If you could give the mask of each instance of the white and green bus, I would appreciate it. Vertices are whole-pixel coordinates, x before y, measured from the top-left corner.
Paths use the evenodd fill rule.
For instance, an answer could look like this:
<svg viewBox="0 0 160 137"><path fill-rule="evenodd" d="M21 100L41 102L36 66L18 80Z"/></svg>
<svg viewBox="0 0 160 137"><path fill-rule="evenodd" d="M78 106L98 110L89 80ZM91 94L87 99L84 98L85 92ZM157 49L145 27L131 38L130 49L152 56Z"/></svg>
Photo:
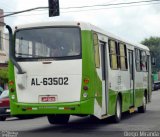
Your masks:
<svg viewBox="0 0 160 137"><path fill-rule="evenodd" d="M128 111L132 112L138 108L139 112L146 112L146 104L151 101L151 72L150 51L146 46L129 42L102 30L90 24L81 22L51 22L49 23L30 24L16 27L12 36L12 29L8 26L7 27L10 33L10 50L9 73L10 104L11 108L11 114L15 116L28 115L46 115L50 124L63 123L67 123L69 119L70 115L87 116L89 115L102 119L112 116L115 123L120 121L122 112Z"/></svg>

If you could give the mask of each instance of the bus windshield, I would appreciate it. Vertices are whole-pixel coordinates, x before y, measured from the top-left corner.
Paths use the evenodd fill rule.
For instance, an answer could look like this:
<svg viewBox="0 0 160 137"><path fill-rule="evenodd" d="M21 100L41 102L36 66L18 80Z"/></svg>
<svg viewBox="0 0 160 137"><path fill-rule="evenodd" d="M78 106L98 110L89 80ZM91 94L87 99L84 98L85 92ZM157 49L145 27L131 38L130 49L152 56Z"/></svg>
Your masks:
<svg viewBox="0 0 160 137"><path fill-rule="evenodd" d="M16 31L15 36L16 40L15 41L15 57L18 59L28 59L47 58L61 58L61 59L70 57L75 58L79 58L81 54L80 37L80 29L77 27L63 27L65 28L59 27L43 27L41 28L36 28L24 29Z"/></svg>

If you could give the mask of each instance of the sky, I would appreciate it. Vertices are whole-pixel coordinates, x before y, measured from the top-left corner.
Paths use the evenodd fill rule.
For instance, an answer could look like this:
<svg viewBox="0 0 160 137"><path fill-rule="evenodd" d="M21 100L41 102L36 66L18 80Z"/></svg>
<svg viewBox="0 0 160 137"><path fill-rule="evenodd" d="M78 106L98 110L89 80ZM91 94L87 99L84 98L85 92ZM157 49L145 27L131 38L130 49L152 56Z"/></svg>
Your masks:
<svg viewBox="0 0 160 137"><path fill-rule="evenodd" d="M5 23L13 27L14 26L21 24L52 21L79 21L88 22L116 35L125 39L136 42L140 42L146 38L148 38L151 36L160 37L160 1L149 3L134 4L134 5L127 7L121 5L117 7L118 6L102 7L98 7L78 9L62 9L68 7L87 6L92 5L120 3L138 1L144 1L142 0L96 0L98 1L92 0L59 0L60 6L60 16L56 17L48 17L48 9L44 9L25 13L14 15L9 17L5 17ZM8 14L8 12L18 11L38 7L48 7L48 0L0 0L0 9L3 9L5 14Z"/></svg>

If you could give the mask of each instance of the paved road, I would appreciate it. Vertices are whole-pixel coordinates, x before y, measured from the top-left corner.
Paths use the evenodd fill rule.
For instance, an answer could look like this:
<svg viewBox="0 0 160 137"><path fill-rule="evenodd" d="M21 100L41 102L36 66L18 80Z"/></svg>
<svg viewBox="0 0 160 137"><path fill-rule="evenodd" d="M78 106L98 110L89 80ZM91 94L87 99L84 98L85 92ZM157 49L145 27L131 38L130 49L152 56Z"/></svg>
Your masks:
<svg viewBox="0 0 160 137"><path fill-rule="evenodd" d="M160 91L154 91L152 97L152 101L151 103L147 105L147 112L143 114L138 113L136 112L132 114L123 114L123 117L121 123L117 124L113 124L110 119L106 119L108 120L102 122L92 121L89 117L85 117L81 118L80 117L72 116L70 119L69 124L63 125L50 125L46 117L42 117L31 119L24 120L20 120L16 118L9 118L4 122L0 122L0 131L14 131L17 133L16 131L20 131L22 132L18 132L18 137L31 135L32 136L53 136L58 137L56 136L64 137L62 136L68 137L75 136L73 137L86 136L108 136L106 137L113 136L124 136L140 136L145 135L146 132L141 132L141 133L137 131L150 131L146 133L148 134L152 134L152 136L160 136ZM6 132L1 132L0 136L5 136ZM126 132L128 131L135 131L133 132ZM13 134L15 133L6 133L8 134ZM159 131L157 132L152 133L154 132L153 131Z"/></svg>

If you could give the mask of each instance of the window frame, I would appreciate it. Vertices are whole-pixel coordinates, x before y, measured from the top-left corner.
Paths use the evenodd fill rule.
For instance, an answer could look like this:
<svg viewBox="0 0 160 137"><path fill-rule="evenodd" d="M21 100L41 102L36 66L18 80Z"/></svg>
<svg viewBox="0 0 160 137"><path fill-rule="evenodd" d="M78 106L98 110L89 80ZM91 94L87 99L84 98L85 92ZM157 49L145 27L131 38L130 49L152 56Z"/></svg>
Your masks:
<svg viewBox="0 0 160 137"><path fill-rule="evenodd" d="M81 28L77 26L40 26L36 27L32 27L17 29L14 33L13 38L14 36L14 44L12 52L13 56L14 59L19 62L26 62L31 61L29 62L36 61L41 61L45 60L43 61L50 60L52 61L57 60L71 60L78 59L82 59L82 39L81 32ZM15 52L16 54L16 33L19 31L35 29L44 29L46 28L77 28L79 30L80 46L80 54L75 56L71 56L55 57L45 57L29 58L20 58L16 57Z"/></svg>
<svg viewBox="0 0 160 137"><path fill-rule="evenodd" d="M100 54L99 43L98 34L95 32L94 31L92 35L93 37L93 42L94 52L94 56L95 66L96 68L100 68ZM95 35L96 37L96 44L95 41Z"/></svg>
<svg viewBox="0 0 160 137"><path fill-rule="evenodd" d="M142 72L148 72L147 67L148 63L147 60L147 56L146 51L142 50L141 51L141 68ZM143 70L142 66L143 62L145 65L145 70ZM143 57L142 53L146 54L145 55L145 60L143 60L144 55Z"/></svg>
<svg viewBox="0 0 160 137"><path fill-rule="evenodd" d="M139 72L148 72L148 68L147 67L148 63L147 60L147 56L146 51L143 50L138 48L135 48L135 57L136 71ZM144 51L146 59L145 62L145 66L146 70L144 70L143 71L142 66L143 59L142 54ZM137 59L139 62L139 67L140 69L137 68ZM137 50L139 53L139 58L137 52Z"/></svg>
<svg viewBox="0 0 160 137"><path fill-rule="evenodd" d="M119 65L118 54L117 55L118 51L117 46L117 41L111 38L109 38L108 41L109 54L110 64L110 68L113 70L118 70L119 69ZM116 68L113 68L112 63L112 55L115 55L116 56L116 60L117 66ZM110 43L112 40L115 44L115 54L113 54L109 51L111 51L111 44Z"/></svg>
<svg viewBox="0 0 160 137"><path fill-rule="evenodd" d="M118 52L119 50L118 54L119 62L119 66L120 70L124 71L128 71L128 62L127 51L126 44L122 42L118 42ZM125 61L125 69L122 68L121 56L122 57L123 57ZM120 47L121 43L123 46L124 52L124 56L123 54L122 56L120 50L121 52Z"/></svg>
<svg viewBox="0 0 160 137"><path fill-rule="evenodd" d="M122 71L128 71L128 60L127 51L127 47L125 43L120 41L114 40L116 39L109 38L108 40L109 54L110 63L110 67L112 70L116 70L120 69ZM117 68L116 69L112 67L112 59L111 55L115 55L116 56L117 64ZM111 51L111 49L110 45L111 47L110 43L111 41L115 42L115 54L113 54L109 51ZM120 66L122 66L121 63L122 65L121 61L121 57L123 57L125 60L125 69L124 69ZM124 48L123 49L124 55L121 55L120 44L122 44Z"/></svg>
<svg viewBox="0 0 160 137"><path fill-rule="evenodd" d="M141 58L140 53L140 49L136 48L135 49L135 60L136 70L137 72L141 72L141 64L140 66L141 63L140 62Z"/></svg>

